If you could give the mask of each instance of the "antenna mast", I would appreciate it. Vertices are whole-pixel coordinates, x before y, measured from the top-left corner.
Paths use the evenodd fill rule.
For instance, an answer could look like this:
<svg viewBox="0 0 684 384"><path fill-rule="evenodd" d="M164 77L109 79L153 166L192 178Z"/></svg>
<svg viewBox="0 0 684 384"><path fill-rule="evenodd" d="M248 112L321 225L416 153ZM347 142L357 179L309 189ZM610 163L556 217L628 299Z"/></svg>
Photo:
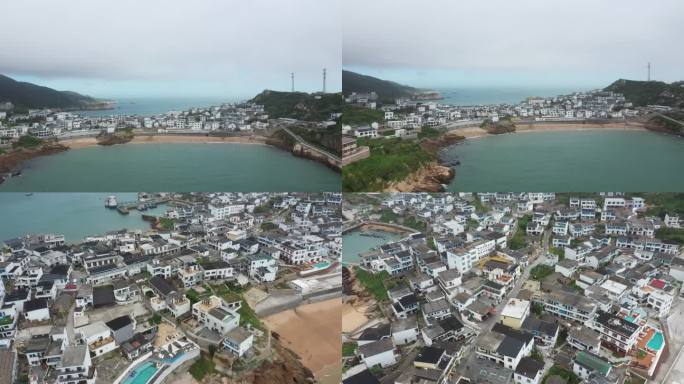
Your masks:
<svg viewBox="0 0 684 384"><path fill-rule="evenodd" d="M651 81L651 64L652 63L648 62L647 69L647 81Z"/></svg>
<svg viewBox="0 0 684 384"><path fill-rule="evenodd" d="M294 92L294 72L292 72L291 75L291 92Z"/></svg>
<svg viewBox="0 0 684 384"><path fill-rule="evenodd" d="M323 88L322 92L325 93L326 93L326 68L323 68L322 77L323 75Z"/></svg>

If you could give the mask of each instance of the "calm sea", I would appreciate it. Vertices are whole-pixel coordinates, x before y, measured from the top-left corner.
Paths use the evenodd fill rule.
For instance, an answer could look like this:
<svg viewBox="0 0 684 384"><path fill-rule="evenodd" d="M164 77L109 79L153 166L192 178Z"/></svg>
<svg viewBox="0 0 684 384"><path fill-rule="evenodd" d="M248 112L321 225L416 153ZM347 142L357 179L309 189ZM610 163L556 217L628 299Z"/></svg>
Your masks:
<svg viewBox="0 0 684 384"><path fill-rule="evenodd" d="M439 103L464 106L491 104L517 104L530 96L549 97L565 94L569 94L581 90L576 89L552 87L466 87L464 88L451 88L435 89L445 98Z"/></svg>
<svg viewBox="0 0 684 384"><path fill-rule="evenodd" d="M357 230L346 233L343 236L343 250L342 259L344 263L359 263L360 259L359 255L374 248L391 242L400 240L402 238L401 234L388 232L374 231L375 234L382 235L382 237L378 237L362 236L364 232Z"/></svg>
<svg viewBox="0 0 684 384"><path fill-rule="evenodd" d="M684 180L681 176L684 162L684 139L652 132L626 131L575 131L571 132L543 132L510 134L467 140L462 144L454 145L442 151L442 157L450 161L459 160L461 164L455 167L455 177L448 189L452 191L542 191L565 192L599 191L656 192L684 190Z"/></svg>
<svg viewBox="0 0 684 384"><path fill-rule="evenodd" d="M0 191L48 192L73 191L87 192L118 191L175 191L303 192L340 191L340 174L319 163L296 157L285 151L264 145L238 144L201 144L197 143L179 144L146 143L105 147L99 146L71 150L54 155L34 159L26 163L21 176L9 179L0 185Z"/></svg>
<svg viewBox="0 0 684 384"><path fill-rule="evenodd" d="M148 116L162 114L172 111L182 111L197 107L217 106L224 103L235 102L242 100L238 98L171 98L167 97L161 98L149 98L127 98L115 99L114 109L106 110L80 111L76 112L85 116L100 117L114 115L129 115Z"/></svg>
<svg viewBox="0 0 684 384"><path fill-rule="evenodd" d="M116 195L119 202L132 202L137 200L137 193L37 193L30 195L22 193L0 193L0 241L28 234L35 234L52 233L65 235L67 242L72 243L80 241L87 236L104 234L109 231L125 229L132 230L140 229L145 230L150 229L150 224L142 220L141 213L134 211L127 215L123 215L112 209L108 209L104 207L105 198L109 195ZM155 209L146 211L146 214L159 215L165 213L166 207L160 206Z"/></svg>

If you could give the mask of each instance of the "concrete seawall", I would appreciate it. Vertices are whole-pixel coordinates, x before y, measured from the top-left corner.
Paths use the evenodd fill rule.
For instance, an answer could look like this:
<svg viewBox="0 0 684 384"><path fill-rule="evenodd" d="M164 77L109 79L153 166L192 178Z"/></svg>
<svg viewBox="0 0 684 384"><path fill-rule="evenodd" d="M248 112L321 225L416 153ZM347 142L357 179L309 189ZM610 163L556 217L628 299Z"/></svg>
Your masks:
<svg viewBox="0 0 684 384"><path fill-rule="evenodd" d="M311 304L342 296L342 292L341 288L330 288L330 289L319 291L304 295L296 294L289 298L283 298L285 301L280 304L274 305L268 307L255 310L258 316L265 317L281 312L295 308L301 305Z"/></svg>

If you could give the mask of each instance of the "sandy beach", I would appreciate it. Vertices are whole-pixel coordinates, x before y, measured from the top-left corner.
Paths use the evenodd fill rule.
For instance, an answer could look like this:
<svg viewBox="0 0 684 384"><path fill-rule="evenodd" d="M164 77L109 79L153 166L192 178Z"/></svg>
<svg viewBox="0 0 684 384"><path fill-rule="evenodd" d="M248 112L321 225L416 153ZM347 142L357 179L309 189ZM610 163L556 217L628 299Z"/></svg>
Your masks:
<svg viewBox="0 0 684 384"><path fill-rule="evenodd" d="M368 310L370 308L370 304L363 305L359 305L355 306L348 302L343 304L342 311L342 333L348 333L353 332L361 327L370 321L370 320L365 314Z"/></svg>
<svg viewBox="0 0 684 384"><path fill-rule="evenodd" d="M340 297L329 300L300 306L295 309L285 311L263 318L263 322L273 331L279 334L284 345L299 355L304 365L313 371L318 381L324 383L339 383L341 372L341 317L342 303Z"/></svg>
<svg viewBox="0 0 684 384"><path fill-rule="evenodd" d="M646 131L647 129L641 124L632 122L627 125L623 123L579 124L569 123L528 124L516 123L516 133L552 132L584 131L607 130L630 131ZM462 136L468 139L474 139L489 136L493 136L480 127L467 127L465 128L457 128L449 131L449 133L454 133Z"/></svg>
<svg viewBox="0 0 684 384"><path fill-rule="evenodd" d="M125 144L138 144L161 143L177 144L182 143L195 143L216 144L227 143L250 144L257 144L266 145L266 138L261 136L238 136L222 137L199 135L136 135L131 141ZM73 149L90 147L98 145L95 137L85 137L81 138L77 138L60 140L59 143Z"/></svg>

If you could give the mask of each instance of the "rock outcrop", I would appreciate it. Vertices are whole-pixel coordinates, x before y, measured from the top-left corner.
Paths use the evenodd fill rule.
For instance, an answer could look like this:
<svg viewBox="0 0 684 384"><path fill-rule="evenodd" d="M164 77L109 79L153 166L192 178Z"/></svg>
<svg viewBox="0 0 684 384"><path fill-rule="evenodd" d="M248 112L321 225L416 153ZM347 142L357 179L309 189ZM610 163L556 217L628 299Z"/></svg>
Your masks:
<svg viewBox="0 0 684 384"><path fill-rule="evenodd" d="M20 168L22 163L33 158L59 153L68 150L69 148L60 144L51 142L43 144L39 147L29 149L25 148L13 150L7 153L0 155L0 173L5 173L14 171Z"/></svg>
<svg viewBox="0 0 684 384"><path fill-rule="evenodd" d="M436 162L430 162L425 165L405 179L399 182L391 183L385 190L385 192L444 192L444 185L449 183L454 178L454 169L440 165Z"/></svg>

